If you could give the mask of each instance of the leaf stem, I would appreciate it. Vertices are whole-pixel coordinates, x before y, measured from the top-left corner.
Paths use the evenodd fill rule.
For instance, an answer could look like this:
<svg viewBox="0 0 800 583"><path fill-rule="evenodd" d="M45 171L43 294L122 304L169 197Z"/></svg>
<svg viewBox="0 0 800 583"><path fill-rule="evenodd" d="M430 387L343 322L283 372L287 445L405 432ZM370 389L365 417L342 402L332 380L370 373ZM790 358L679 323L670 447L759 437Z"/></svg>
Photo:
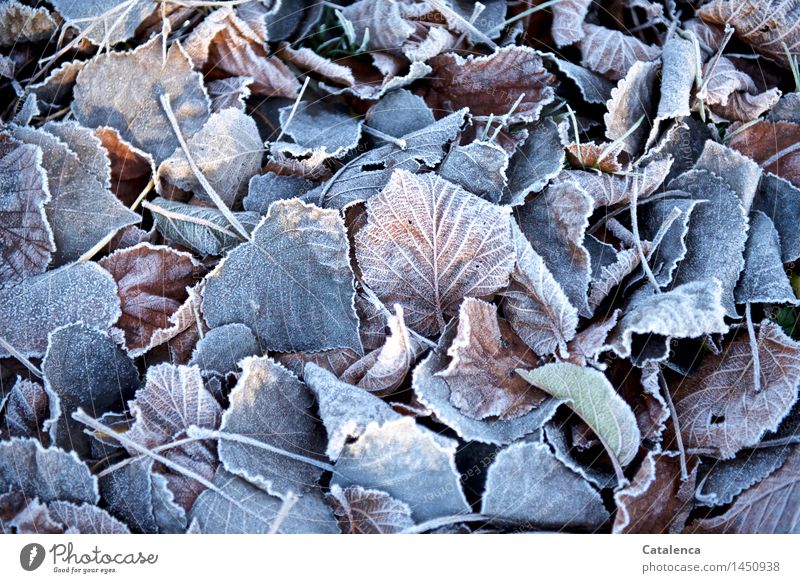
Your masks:
<svg viewBox="0 0 800 583"><path fill-rule="evenodd" d="M2 337L0 337L0 346L13 357L26 367L30 372L39 378L43 378L43 374L31 361L18 351Z"/></svg>
<svg viewBox="0 0 800 583"><path fill-rule="evenodd" d="M681 480L685 482L688 478L688 471L686 457L686 451L684 447L679 420L677 414L666 380L660 368L659 367L658 374L659 381L672 418L676 439L676 443L678 447L681 471Z"/></svg>
<svg viewBox="0 0 800 583"><path fill-rule="evenodd" d="M751 306L751 302L748 301L745 306L745 315L750 348L752 353L753 375L753 388L756 393L760 393L762 388L761 383L761 371L759 349L752 319Z"/></svg>

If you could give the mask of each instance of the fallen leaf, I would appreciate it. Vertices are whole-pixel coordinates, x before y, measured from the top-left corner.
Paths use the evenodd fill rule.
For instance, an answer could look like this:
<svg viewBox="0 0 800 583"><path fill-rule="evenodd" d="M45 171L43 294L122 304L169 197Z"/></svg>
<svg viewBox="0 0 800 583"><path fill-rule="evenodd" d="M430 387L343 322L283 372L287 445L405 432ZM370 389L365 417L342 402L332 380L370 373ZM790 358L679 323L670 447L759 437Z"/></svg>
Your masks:
<svg viewBox="0 0 800 583"><path fill-rule="evenodd" d="M333 511L337 518L342 532L346 534L395 534L415 525L411 517L411 511L407 504L393 498L387 493L377 490L365 489L359 486L351 486L343 489L337 485L333 485L327 497L333 506Z"/></svg>
<svg viewBox="0 0 800 583"><path fill-rule="evenodd" d="M583 27L584 36L580 43L582 59L581 64L591 70L602 74L612 80L618 80L625 77L635 63L641 61L645 62L652 61L659 57L661 50L657 47L646 44L634 37L617 30L613 30L584 22Z"/></svg>

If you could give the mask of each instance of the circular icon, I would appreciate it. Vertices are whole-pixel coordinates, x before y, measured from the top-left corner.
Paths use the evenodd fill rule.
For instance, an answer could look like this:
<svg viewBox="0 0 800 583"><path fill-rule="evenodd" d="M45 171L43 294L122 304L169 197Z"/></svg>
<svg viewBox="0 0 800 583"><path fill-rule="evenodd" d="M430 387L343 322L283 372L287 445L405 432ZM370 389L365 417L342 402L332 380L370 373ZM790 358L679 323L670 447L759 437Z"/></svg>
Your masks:
<svg viewBox="0 0 800 583"><path fill-rule="evenodd" d="M30 543L23 547L20 553L20 563L23 569L27 571L33 571L40 567L44 560L46 553L44 547L37 543Z"/></svg>

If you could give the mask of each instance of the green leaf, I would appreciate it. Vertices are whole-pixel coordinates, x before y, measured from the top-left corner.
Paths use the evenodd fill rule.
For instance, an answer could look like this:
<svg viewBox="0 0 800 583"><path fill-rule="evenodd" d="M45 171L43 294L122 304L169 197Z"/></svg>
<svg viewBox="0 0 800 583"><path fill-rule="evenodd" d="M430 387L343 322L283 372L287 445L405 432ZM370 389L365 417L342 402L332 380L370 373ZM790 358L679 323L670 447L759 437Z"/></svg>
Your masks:
<svg viewBox="0 0 800 583"><path fill-rule="evenodd" d="M520 375L533 385L558 398L565 400L572 410L588 424L601 440L605 446L623 466L631 462L636 454L641 438L634 413L628 404L619 396L605 376L597 370L564 362L547 364L531 371L517 370Z"/></svg>

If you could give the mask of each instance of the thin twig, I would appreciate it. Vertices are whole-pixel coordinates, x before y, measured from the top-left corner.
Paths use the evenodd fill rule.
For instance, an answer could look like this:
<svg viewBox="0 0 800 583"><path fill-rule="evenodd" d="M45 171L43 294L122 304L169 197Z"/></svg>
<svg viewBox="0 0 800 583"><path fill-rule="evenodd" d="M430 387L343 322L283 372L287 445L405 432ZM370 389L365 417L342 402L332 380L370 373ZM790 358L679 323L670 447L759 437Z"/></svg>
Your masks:
<svg viewBox="0 0 800 583"><path fill-rule="evenodd" d="M487 31L486 34L490 35L501 30L510 24L527 17L534 13L559 3L564 0L548 0L548 1L521 12L513 17L506 20L498 25Z"/></svg>
<svg viewBox="0 0 800 583"><path fill-rule="evenodd" d="M403 530L400 534L417 534L421 533L444 526L466 522L487 521L491 518L487 515L476 513L469 514L459 514L435 518L413 526Z"/></svg>
<svg viewBox="0 0 800 583"><path fill-rule="evenodd" d="M681 470L681 480L685 482L688 478L688 471L686 457L686 451L684 447L679 420L666 380L660 367L658 373L659 382L664 393L665 401L666 401L673 421L673 425L676 438L676 443L678 447Z"/></svg>
<svg viewBox="0 0 800 583"><path fill-rule="evenodd" d="M31 361L18 351L2 337L0 337L0 346L13 357L26 367L30 372L39 378L43 378L43 374Z"/></svg>
<svg viewBox="0 0 800 583"><path fill-rule="evenodd" d="M498 135L502 128L506 126L509 118L517 108L521 102L524 98L526 94L522 92L515 101L510 108L507 113L502 116L499 123L491 137L489 139L490 142L494 140Z"/></svg>
<svg viewBox="0 0 800 583"><path fill-rule="evenodd" d="M169 94L165 93L160 96L160 102L172 126L173 130L186 157L189 165L196 178L211 199L223 215L228 221L242 236L246 240L250 240L250 235L205 177L197 165L192 156L171 106Z"/></svg>
<svg viewBox="0 0 800 583"><path fill-rule="evenodd" d="M745 315L749 340L750 347L752 355L753 369L753 388L756 393L761 393L761 373L759 349L757 340L753 324L751 310L751 302L748 301L745 305Z"/></svg>
<svg viewBox="0 0 800 583"><path fill-rule="evenodd" d="M300 498L292 492L289 492L280 507L277 514L273 520L268 531L268 534L276 534L279 530L292 508Z"/></svg>
<svg viewBox="0 0 800 583"><path fill-rule="evenodd" d="M660 287L650 267L645 253L643 247L639 232L637 207L638 191L638 175L633 179L633 187L630 200L630 207L632 232L642 268L648 280L653 287L657 294L661 292Z"/></svg>
<svg viewBox="0 0 800 583"><path fill-rule="evenodd" d="M295 115L300 102L310 81L310 77L306 76L297 97L293 103L292 108L285 124L281 124L281 130L278 136L275 141L280 141L282 138L286 129L291 123Z"/></svg>
<svg viewBox="0 0 800 583"><path fill-rule="evenodd" d="M231 231L208 220L180 213L174 212L147 201L143 201L142 206L154 213L159 214L171 220L175 220L195 224L206 227L219 232L226 236L236 239L241 238L238 234Z"/></svg>
<svg viewBox="0 0 800 583"><path fill-rule="evenodd" d="M430 5L449 20L458 22L461 26L472 34L485 44L494 49L498 48L498 45L485 33L478 29L466 19L456 12L442 0L428 0L428 4Z"/></svg>
<svg viewBox="0 0 800 583"><path fill-rule="evenodd" d="M407 143L405 139L395 137L380 131L365 124L362 124L362 129L365 133L369 134L377 138L393 144L402 150L405 150L407 147Z"/></svg>

